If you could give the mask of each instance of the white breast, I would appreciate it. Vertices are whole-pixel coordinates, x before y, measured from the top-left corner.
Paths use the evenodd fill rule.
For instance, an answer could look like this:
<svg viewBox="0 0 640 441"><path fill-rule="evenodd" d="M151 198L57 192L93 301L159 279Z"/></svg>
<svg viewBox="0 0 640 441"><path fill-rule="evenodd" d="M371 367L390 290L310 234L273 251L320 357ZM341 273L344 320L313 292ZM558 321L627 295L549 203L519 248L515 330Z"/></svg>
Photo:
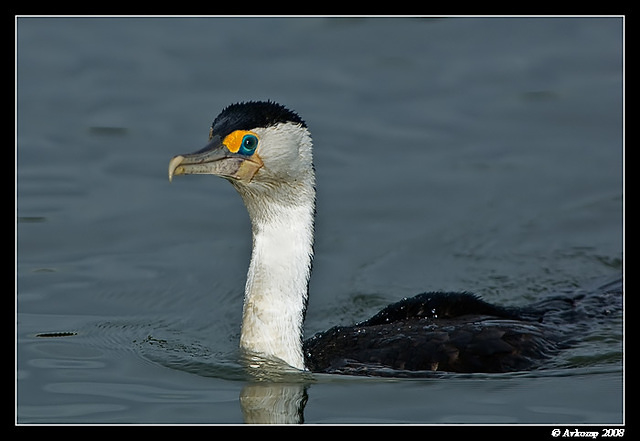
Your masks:
<svg viewBox="0 0 640 441"><path fill-rule="evenodd" d="M270 357L276 357L299 369L305 369L301 345L302 326L307 299L307 291L312 255L313 231L308 228L308 210L285 209L273 222L254 228L253 247L252 255L247 277L243 315L243 321L240 344L243 349Z"/></svg>

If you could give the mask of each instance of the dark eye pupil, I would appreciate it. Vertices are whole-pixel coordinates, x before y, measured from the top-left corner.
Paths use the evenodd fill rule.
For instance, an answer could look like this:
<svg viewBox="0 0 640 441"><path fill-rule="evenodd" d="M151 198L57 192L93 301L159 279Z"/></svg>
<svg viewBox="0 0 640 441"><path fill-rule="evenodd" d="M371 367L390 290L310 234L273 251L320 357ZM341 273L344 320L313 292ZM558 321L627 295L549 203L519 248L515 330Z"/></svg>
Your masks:
<svg viewBox="0 0 640 441"><path fill-rule="evenodd" d="M252 153L256 148L258 143L258 139L255 136L251 135L245 135L242 141L242 153Z"/></svg>

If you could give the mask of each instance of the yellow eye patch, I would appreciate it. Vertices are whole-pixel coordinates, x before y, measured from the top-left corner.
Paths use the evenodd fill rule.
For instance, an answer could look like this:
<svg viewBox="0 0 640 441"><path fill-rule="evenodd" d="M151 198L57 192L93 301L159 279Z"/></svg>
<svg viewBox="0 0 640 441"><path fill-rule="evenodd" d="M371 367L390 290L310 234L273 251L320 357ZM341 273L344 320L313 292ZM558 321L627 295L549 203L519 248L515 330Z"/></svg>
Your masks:
<svg viewBox="0 0 640 441"><path fill-rule="evenodd" d="M241 130L237 130L224 137L223 143L230 152L237 153L239 152L243 154L252 154L258 143L258 138L256 134L250 131Z"/></svg>

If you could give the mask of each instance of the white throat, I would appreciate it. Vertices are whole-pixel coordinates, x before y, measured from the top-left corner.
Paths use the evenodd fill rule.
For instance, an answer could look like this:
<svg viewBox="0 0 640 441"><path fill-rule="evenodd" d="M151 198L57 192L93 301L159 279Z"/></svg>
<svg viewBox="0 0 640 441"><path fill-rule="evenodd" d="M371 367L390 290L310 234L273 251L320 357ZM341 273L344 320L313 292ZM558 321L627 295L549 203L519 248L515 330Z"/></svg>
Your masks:
<svg viewBox="0 0 640 441"><path fill-rule="evenodd" d="M315 209L315 180L312 163L302 168L298 179L285 182L252 182L250 187L239 184L234 185L243 198L251 219L253 242L252 254L246 282L240 345L243 350L263 357L280 359L289 365L300 370L305 369L302 348L302 329L308 295L308 285L313 255L313 228ZM309 137L307 146L310 152L311 141Z"/></svg>

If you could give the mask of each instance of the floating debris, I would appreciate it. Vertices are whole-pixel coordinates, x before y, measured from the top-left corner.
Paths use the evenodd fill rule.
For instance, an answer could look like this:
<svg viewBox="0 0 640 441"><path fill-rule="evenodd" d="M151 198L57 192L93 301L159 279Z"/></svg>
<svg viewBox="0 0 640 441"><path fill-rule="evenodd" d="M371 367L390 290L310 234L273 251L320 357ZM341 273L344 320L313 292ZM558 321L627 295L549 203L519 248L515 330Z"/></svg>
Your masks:
<svg viewBox="0 0 640 441"><path fill-rule="evenodd" d="M73 336L77 335L77 332L68 332L64 331L66 332L56 332L40 333L36 334L36 337L49 338L62 337L66 337Z"/></svg>

